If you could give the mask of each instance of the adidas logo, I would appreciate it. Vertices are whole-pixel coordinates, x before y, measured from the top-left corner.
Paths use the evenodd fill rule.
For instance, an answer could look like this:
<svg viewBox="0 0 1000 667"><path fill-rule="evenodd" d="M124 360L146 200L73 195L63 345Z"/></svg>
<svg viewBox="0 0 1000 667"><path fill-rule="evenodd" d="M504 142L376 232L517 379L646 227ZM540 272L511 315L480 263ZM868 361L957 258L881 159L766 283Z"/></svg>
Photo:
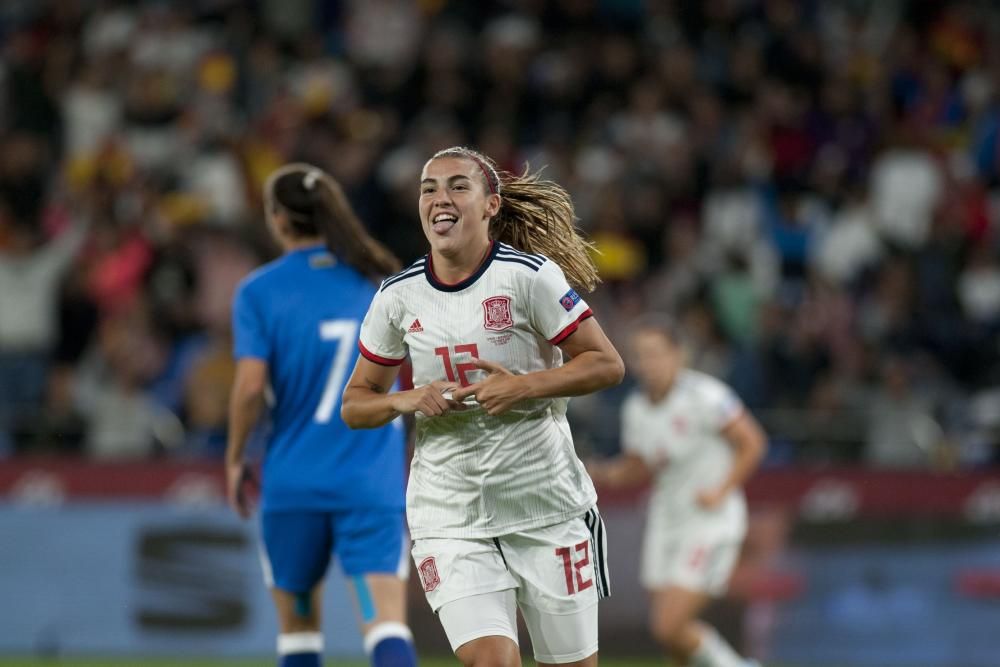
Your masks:
<svg viewBox="0 0 1000 667"><path fill-rule="evenodd" d="M419 319L415 319L406 332L413 333L422 332L423 328L420 323Z"/></svg>

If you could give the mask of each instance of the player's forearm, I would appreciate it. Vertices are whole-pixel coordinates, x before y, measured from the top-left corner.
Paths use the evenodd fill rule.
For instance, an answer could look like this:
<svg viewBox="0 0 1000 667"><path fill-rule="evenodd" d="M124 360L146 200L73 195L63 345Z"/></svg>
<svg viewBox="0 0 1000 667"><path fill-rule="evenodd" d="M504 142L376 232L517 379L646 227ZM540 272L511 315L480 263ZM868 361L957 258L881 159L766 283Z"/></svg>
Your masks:
<svg viewBox="0 0 1000 667"><path fill-rule="evenodd" d="M756 441L751 445L741 450L741 455L737 457L733 468L732 483L734 487L739 486L743 486L759 466L764 454L765 448L763 438L759 441Z"/></svg>
<svg viewBox="0 0 1000 667"><path fill-rule="evenodd" d="M623 487L633 487L648 483L652 475L648 467L640 462L632 460L625 460L620 463L617 472L618 482L618 486Z"/></svg>
<svg viewBox="0 0 1000 667"><path fill-rule="evenodd" d="M750 420L733 443L735 450L735 455L730 473L723 484L723 488L727 491L742 487L758 467L766 451L766 437L755 421Z"/></svg>
<svg viewBox="0 0 1000 667"><path fill-rule="evenodd" d="M367 388L348 387L343 394L341 409L341 418L351 429L366 429L377 428L390 422L402 413L394 409L395 394L380 393Z"/></svg>
<svg viewBox="0 0 1000 667"><path fill-rule="evenodd" d="M631 488L648 482L650 478L650 472L644 464L630 458L621 458L609 462L603 473L598 475L595 481L611 488Z"/></svg>
<svg viewBox="0 0 1000 667"><path fill-rule="evenodd" d="M584 395L620 384L624 376L624 366L618 355L596 350L587 350L560 367L528 374L524 376L527 383L527 398L546 398L576 396Z"/></svg>
<svg viewBox="0 0 1000 667"><path fill-rule="evenodd" d="M255 393L242 393L234 391L230 399L226 457L226 462L231 463L242 461L247 441L260 416L263 406L263 395Z"/></svg>

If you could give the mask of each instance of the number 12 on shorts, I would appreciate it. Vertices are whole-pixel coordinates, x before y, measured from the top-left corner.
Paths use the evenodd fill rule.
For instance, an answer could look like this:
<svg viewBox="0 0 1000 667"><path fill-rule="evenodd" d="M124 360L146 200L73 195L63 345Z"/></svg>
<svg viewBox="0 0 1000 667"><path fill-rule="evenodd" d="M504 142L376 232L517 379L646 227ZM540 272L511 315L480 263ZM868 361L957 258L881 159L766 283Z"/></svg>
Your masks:
<svg viewBox="0 0 1000 667"><path fill-rule="evenodd" d="M561 547L555 549L555 555L561 558L564 569L565 578L568 594L573 595L589 588L593 585L592 577L584 580L581 570L590 563L589 548L589 541L585 540L574 547ZM582 552L582 558L574 559L574 555Z"/></svg>

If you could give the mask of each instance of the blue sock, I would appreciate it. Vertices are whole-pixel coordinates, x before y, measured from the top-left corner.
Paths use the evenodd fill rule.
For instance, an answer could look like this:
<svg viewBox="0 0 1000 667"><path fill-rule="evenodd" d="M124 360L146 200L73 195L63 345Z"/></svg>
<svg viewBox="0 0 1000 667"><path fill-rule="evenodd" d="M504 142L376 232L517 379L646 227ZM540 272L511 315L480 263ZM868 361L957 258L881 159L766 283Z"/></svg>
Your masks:
<svg viewBox="0 0 1000 667"><path fill-rule="evenodd" d="M365 648L372 667L415 667L417 663L417 657L412 641L412 635L406 625L400 623L386 622L374 626L367 634L364 639Z"/></svg>
<svg viewBox="0 0 1000 667"><path fill-rule="evenodd" d="M322 663L320 655L321 654L311 652L307 653L296 653L284 655L279 657L278 667L321 667Z"/></svg>
<svg viewBox="0 0 1000 667"><path fill-rule="evenodd" d="M278 667L322 667L323 640L322 634L317 632L282 633L278 638Z"/></svg>

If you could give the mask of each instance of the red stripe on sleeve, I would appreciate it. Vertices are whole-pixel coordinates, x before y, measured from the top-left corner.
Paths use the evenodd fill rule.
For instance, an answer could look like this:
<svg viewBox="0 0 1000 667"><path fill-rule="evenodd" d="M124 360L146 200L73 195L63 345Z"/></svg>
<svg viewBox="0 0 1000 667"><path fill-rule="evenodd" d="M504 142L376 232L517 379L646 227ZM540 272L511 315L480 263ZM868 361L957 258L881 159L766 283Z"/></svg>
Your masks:
<svg viewBox="0 0 1000 667"><path fill-rule="evenodd" d="M396 359L388 358L380 356L368 350L359 339L358 344L360 352L365 358L374 363L385 366L397 366L403 363L406 358Z"/></svg>
<svg viewBox="0 0 1000 667"><path fill-rule="evenodd" d="M586 319L593 316L592 309L588 308L573 322L566 327L555 336L549 340L550 344L557 345L563 341L576 331L580 323Z"/></svg>

